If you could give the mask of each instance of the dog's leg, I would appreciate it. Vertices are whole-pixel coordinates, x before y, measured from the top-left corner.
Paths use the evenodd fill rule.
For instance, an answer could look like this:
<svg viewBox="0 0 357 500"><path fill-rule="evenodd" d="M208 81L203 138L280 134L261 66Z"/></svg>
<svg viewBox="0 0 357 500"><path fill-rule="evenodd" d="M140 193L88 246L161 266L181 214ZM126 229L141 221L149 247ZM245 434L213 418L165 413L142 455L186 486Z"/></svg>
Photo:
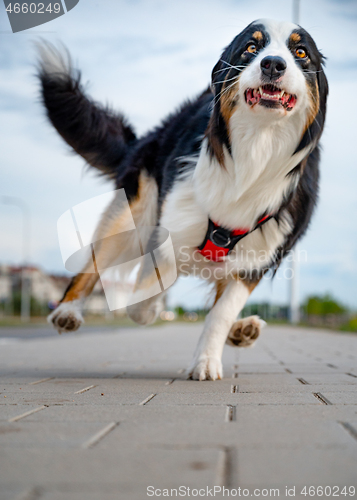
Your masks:
<svg viewBox="0 0 357 500"><path fill-rule="evenodd" d="M97 229L95 237L94 252L97 269L104 269L112 264L119 255L125 256L124 260L129 262L132 258L133 249L135 234L125 232L132 229L132 220L137 227L144 225L150 226L156 224L157 212L157 186L155 180L142 173L139 180L139 189L137 197L130 202L130 206L124 209L120 198L115 198L105 211ZM48 319L60 333L78 330L83 322L82 310L85 299L89 296L99 278L99 274L93 271L93 261L89 260L81 273L74 277L57 309L50 315ZM127 238L125 234L133 234Z"/></svg>
<svg viewBox="0 0 357 500"><path fill-rule="evenodd" d="M258 317L260 316L253 315L239 320L235 322L229 332L226 342L228 345L236 347L249 347L253 345L260 334L262 329L266 326L266 322Z"/></svg>
<svg viewBox="0 0 357 500"><path fill-rule="evenodd" d="M78 329L83 323L82 309L85 298L90 294L99 276L97 273L87 273L83 272L75 276L68 287L62 300L58 306L48 317L48 322L52 322L52 323L59 333L74 331Z"/></svg>
<svg viewBox="0 0 357 500"><path fill-rule="evenodd" d="M127 312L130 318L137 323L143 325L153 324L164 307L164 299L166 292L163 284L165 280L176 266L176 262L166 258L161 252L156 254L155 263L153 268L152 254L147 252L140 268L136 282L134 291L135 303L127 307ZM140 297L148 297L141 301Z"/></svg>
<svg viewBox="0 0 357 500"><path fill-rule="evenodd" d="M255 288L240 280L231 280L222 292L222 285L218 288L217 293L218 298L209 314L207 315L202 335L201 335L189 373L192 379L200 380L204 380L208 379L212 380L221 379L223 375L221 359L224 345L228 334L239 313L244 306L253 288Z"/></svg>
<svg viewBox="0 0 357 500"><path fill-rule="evenodd" d="M90 294L99 278L99 272L93 272L93 262L91 259L84 268L82 272L75 276L72 280L66 291L62 300L57 308L48 316L48 321L52 323L59 333L74 331L78 329L84 322L82 312L85 300ZM101 270L109 266L123 249L118 246L118 238L112 237L108 237L100 241L96 241L95 262L101 261Z"/></svg>
<svg viewBox="0 0 357 500"><path fill-rule="evenodd" d="M127 312L130 318L139 324L144 325L152 324L164 308L164 300L167 288L177 279L177 264L172 244L167 231L157 226L151 233L145 244L145 253L141 263L134 289L133 300L127 308Z"/></svg>
<svg viewBox="0 0 357 500"><path fill-rule="evenodd" d="M164 292L151 298L145 300L139 303L131 305L127 307L127 312L130 318L137 323L141 325L149 325L155 322L159 315L164 309L164 302L165 292Z"/></svg>

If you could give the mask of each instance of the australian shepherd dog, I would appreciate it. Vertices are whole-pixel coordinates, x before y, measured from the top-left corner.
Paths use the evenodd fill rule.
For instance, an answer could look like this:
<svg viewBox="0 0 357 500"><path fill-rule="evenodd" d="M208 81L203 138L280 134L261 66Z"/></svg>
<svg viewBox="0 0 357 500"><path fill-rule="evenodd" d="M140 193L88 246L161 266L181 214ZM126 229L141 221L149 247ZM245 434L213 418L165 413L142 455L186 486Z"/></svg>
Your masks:
<svg viewBox="0 0 357 500"><path fill-rule="evenodd" d="M86 95L80 81L80 73L73 68L69 54L45 43L40 46L39 73L43 101L50 121L68 145L90 165L112 179L116 190L125 190L129 211L115 199L105 211L97 229L95 258L103 267L110 267L120 255L130 260L133 242L131 233L119 240L110 236L125 231L129 220L134 220L136 227L163 228L169 232L177 275L192 273L214 283L216 294L214 304L208 315L189 372L191 378L197 380L216 380L222 377L222 353L225 343L242 348L251 345L259 335L263 322L256 316L237 319L249 296L266 272L276 270L284 257L307 230L317 199L319 172L319 142L324 126L328 86L323 67L323 58L311 36L297 24L259 19L247 26L225 49L212 72L211 85L196 98L186 102L153 130L139 139L125 117L96 103ZM83 321L81 308L99 278L97 270L88 270L94 263L90 261L72 280L62 300L49 319L60 333L77 330ZM144 293L158 277L158 265L138 271L135 288L142 291L145 299L127 308L130 318L142 325L153 323L162 309L165 286L151 296ZM163 245L158 253L172 265L172 258L164 255L168 245Z"/></svg>

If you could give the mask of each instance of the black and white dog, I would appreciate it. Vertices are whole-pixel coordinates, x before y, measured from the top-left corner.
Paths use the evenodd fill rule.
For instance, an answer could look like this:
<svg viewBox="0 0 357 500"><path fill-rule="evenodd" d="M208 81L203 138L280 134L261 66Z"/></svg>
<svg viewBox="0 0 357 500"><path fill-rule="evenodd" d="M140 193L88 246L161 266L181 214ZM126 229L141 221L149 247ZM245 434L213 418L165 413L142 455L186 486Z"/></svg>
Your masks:
<svg viewBox="0 0 357 500"><path fill-rule="evenodd" d="M178 274L191 272L216 284L216 301L207 317L190 371L191 378L216 380L222 377L221 355L225 343L243 347L252 344L258 336L263 323L257 316L236 320L250 294L268 269L276 270L282 259L307 229L317 198L319 171L319 141L324 125L328 85L323 69L323 58L310 35L298 25L259 19L246 27L223 52L212 73L212 84L198 98L186 103L154 130L139 139L124 117L100 106L86 97L80 83L80 74L72 68L69 57L47 44L40 47L39 77L42 85L42 96L50 121L67 143L92 166L112 178L117 188L124 188L130 204L131 215L120 209L115 200L107 209L97 230L98 254L108 267L121 252L130 255L130 237L119 245L106 236L123 230L132 214L136 226L164 227L169 230L174 248ZM49 317L59 332L76 330L82 323L81 307L98 279L98 274L85 268L74 278L57 309ZM162 293L128 309L129 315L140 324L153 323L161 309ZM139 273L136 287L150 287L150 275Z"/></svg>

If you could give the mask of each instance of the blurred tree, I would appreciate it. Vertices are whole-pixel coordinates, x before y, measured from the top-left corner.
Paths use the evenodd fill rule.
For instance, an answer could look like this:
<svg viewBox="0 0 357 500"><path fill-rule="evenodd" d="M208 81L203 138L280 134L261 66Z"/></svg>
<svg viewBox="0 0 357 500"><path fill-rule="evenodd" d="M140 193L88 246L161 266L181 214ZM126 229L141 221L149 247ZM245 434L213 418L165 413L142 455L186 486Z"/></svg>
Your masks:
<svg viewBox="0 0 357 500"><path fill-rule="evenodd" d="M346 312L346 308L341 304L334 299L328 294L324 296L311 296L307 298L304 305L304 309L307 315L315 315L324 316L330 314L342 314Z"/></svg>
<svg viewBox="0 0 357 500"><path fill-rule="evenodd" d="M180 317L184 315L186 311L185 310L182 306L178 306L176 307L175 307L174 311L178 317Z"/></svg>

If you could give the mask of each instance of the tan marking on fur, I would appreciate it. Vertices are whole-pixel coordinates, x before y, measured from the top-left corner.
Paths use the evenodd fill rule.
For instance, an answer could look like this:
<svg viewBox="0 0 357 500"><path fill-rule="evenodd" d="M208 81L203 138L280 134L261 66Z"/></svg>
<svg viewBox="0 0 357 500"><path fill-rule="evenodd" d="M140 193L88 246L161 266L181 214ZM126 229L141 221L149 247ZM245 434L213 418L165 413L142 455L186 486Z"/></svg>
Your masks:
<svg viewBox="0 0 357 500"><path fill-rule="evenodd" d="M234 279L237 281L241 281L248 290L250 294L252 293L255 288L259 283L261 278L260 278L253 280L251 278L244 276L240 276L238 271L238 273L233 275Z"/></svg>
<svg viewBox="0 0 357 500"><path fill-rule="evenodd" d="M79 273L74 277L70 287L61 302L68 302L76 300L81 298L84 296L88 296L92 291L99 277L98 273ZM82 293L85 291L87 293Z"/></svg>
<svg viewBox="0 0 357 500"><path fill-rule="evenodd" d="M221 280L216 282L216 293L215 297L214 304L215 305L222 295L227 285L227 281L225 280Z"/></svg>
<svg viewBox="0 0 357 500"><path fill-rule="evenodd" d="M259 41L261 41L263 39L263 35L261 31L255 31L253 34L253 38L254 38Z"/></svg>
<svg viewBox="0 0 357 500"><path fill-rule="evenodd" d="M250 293L251 294L258 284L260 280L255 281L241 280L248 289Z"/></svg>
<svg viewBox="0 0 357 500"><path fill-rule="evenodd" d="M306 131L309 127L314 121L316 117L319 110L320 103L320 99L318 85L316 80L314 85L310 85L309 82L306 82L307 87L307 91L309 102L309 109L308 116L303 132L302 137Z"/></svg>
<svg viewBox="0 0 357 500"><path fill-rule="evenodd" d="M155 180L148 177L144 172L140 174L139 183L138 195L130 204L130 208L117 214L112 204L106 210L101 220L97 229L95 239L98 240L94 243L96 263L100 263L100 270L109 266L119 254L125 251L129 251L130 239L122 238L115 238L115 235L126 231L130 226L132 216L137 227L147 225L156 225L157 213L152 217L150 209L155 208L149 204L155 203L157 206L157 188ZM99 273L93 273L93 261L91 259L84 268L82 273L79 273L73 280L62 302L67 302L86 297L91 293L99 277Z"/></svg>
<svg viewBox="0 0 357 500"><path fill-rule="evenodd" d="M252 281L246 278L241 278L237 275L234 275L234 280L242 282L249 292L251 294L260 281L260 278L256 281ZM216 288L215 293L216 293L215 297L214 304L219 300L224 292L225 289L228 284L228 280L223 279L222 280L216 281Z"/></svg>
<svg viewBox="0 0 357 500"><path fill-rule="evenodd" d="M222 167L224 167L224 154L222 142L219 140L213 130L213 116L212 116L209 122L207 130L205 134L209 142L210 149L211 149L215 157Z"/></svg>
<svg viewBox="0 0 357 500"><path fill-rule="evenodd" d="M230 137L230 129L229 125L231 117L235 110L236 106L236 97L239 91L239 76L237 76L236 82L229 81L223 83L219 98L220 112L225 122L229 139ZM206 136L209 140L210 147L221 166L224 167L224 154L223 145L215 133L214 128L214 113L211 118L207 129Z"/></svg>
<svg viewBox="0 0 357 500"><path fill-rule="evenodd" d="M301 36L297 33L292 33L290 36L290 40L295 43L297 43L301 41Z"/></svg>
<svg viewBox="0 0 357 500"><path fill-rule="evenodd" d="M236 104L236 97L239 91L239 77L237 77L237 81L232 84L232 82L225 82L222 88L220 100L221 112L226 124L228 135L230 129L229 125L231 117L235 110Z"/></svg>

